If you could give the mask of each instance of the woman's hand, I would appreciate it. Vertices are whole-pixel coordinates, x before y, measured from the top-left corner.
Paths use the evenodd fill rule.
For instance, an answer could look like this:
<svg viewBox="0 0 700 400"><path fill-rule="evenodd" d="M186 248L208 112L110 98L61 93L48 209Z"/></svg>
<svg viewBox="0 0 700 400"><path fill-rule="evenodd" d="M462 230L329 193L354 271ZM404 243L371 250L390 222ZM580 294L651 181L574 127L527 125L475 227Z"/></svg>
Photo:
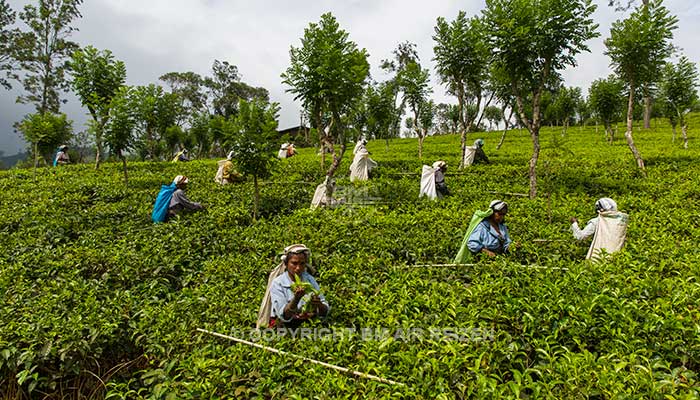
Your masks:
<svg viewBox="0 0 700 400"><path fill-rule="evenodd" d="M295 291L294 292L294 303L297 304L302 298L305 294L305 292L304 287L300 285L301 286L296 287Z"/></svg>
<svg viewBox="0 0 700 400"><path fill-rule="evenodd" d="M313 295L310 301L313 310L315 315L325 315L327 311L326 307L322 302L319 296L317 295Z"/></svg>
<svg viewBox="0 0 700 400"><path fill-rule="evenodd" d="M574 217L570 217L570 219L569 219L572 224L574 223L578 223L578 220Z"/></svg>
<svg viewBox="0 0 700 400"><path fill-rule="evenodd" d="M484 253L489 257L495 257L496 255L495 253L485 248L483 248L482 251Z"/></svg>

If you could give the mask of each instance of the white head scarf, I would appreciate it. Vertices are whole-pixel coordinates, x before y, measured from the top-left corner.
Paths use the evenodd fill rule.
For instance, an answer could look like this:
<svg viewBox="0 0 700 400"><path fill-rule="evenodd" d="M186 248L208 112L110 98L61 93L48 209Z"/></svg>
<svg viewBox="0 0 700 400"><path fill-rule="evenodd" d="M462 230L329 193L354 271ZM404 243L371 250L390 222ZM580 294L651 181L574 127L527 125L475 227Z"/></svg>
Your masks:
<svg viewBox="0 0 700 400"><path fill-rule="evenodd" d="M187 177L183 175L179 175L174 178L173 183L176 185L189 183L189 181Z"/></svg>
<svg viewBox="0 0 700 400"><path fill-rule="evenodd" d="M617 211L617 205L616 203L613 199L605 197L596 201L595 206L597 212L612 211Z"/></svg>
<svg viewBox="0 0 700 400"><path fill-rule="evenodd" d="M310 249L303 244L294 244L284 248L283 253L281 257L282 262L286 264L288 257L293 254L306 254L306 267L309 272L314 275L316 271L311 264L311 253Z"/></svg>
<svg viewBox="0 0 700 400"><path fill-rule="evenodd" d="M438 169L442 168L443 166L447 166L447 164L445 161L439 160L437 161L436 161L432 164L433 168Z"/></svg>
<svg viewBox="0 0 700 400"><path fill-rule="evenodd" d="M508 204L505 202L501 200L494 200L489 204L489 208L493 209L495 211L501 211L508 208Z"/></svg>

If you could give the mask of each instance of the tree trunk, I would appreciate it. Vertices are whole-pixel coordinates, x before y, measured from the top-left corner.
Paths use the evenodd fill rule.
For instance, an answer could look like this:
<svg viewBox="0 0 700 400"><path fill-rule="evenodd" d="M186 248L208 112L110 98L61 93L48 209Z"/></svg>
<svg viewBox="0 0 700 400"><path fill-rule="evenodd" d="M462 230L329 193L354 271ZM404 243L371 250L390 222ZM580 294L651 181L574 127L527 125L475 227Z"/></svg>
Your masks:
<svg viewBox="0 0 700 400"><path fill-rule="evenodd" d="M458 100L460 120L462 127L460 134L460 145L461 153L460 151L461 156L458 168L461 169L464 167L464 161L466 149L466 135L467 131L466 122L464 115L464 107L463 90L459 90Z"/></svg>
<svg viewBox="0 0 700 400"><path fill-rule="evenodd" d="M606 139L608 143L612 143L613 139L613 133L611 125L609 121L604 121L604 127Z"/></svg>
<svg viewBox="0 0 700 400"><path fill-rule="evenodd" d="M681 126L682 136L684 144L683 146L685 150L686 148L687 150L688 146L687 127L687 123L684 121Z"/></svg>
<svg viewBox="0 0 700 400"><path fill-rule="evenodd" d="M34 165L33 172L34 176L33 177L35 182L36 180L36 173L38 165L38 142L37 140L34 144Z"/></svg>
<svg viewBox="0 0 700 400"><path fill-rule="evenodd" d="M529 199L535 199L537 192L537 181L536 168L540 150L539 135L539 127L531 132L531 136L533 144L533 153L529 163L529 174L530 182Z"/></svg>
<svg viewBox="0 0 700 400"><path fill-rule="evenodd" d="M339 156L334 150L333 155L333 161L329 169L326 174L329 177L333 177L342 160L344 153L346 150L346 146L344 143L340 145L340 152Z"/></svg>
<svg viewBox="0 0 700 400"><path fill-rule="evenodd" d="M633 131L633 122L634 100L634 82L630 82L630 90L628 102L627 119L627 129L625 135L629 147L636 161L639 168L644 176L646 176L646 173L644 161L635 145L634 140L632 135Z"/></svg>
<svg viewBox="0 0 700 400"><path fill-rule="evenodd" d="M256 174L254 174L254 203L253 220L256 221L257 217L260 199L258 180L258 178Z"/></svg>
<svg viewBox="0 0 700 400"><path fill-rule="evenodd" d="M322 120L321 115L317 113L315 116L316 124L316 129L318 130L321 155L320 168L321 171L324 171L325 167L325 139L324 141L325 130L322 124Z"/></svg>
<svg viewBox="0 0 700 400"><path fill-rule="evenodd" d="M423 143L425 136L419 133L418 142L418 151L419 159L423 159L422 158Z"/></svg>
<svg viewBox="0 0 700 400"><path fill-rule="evenodd" d="M102 140L101 127L97 127L96 138L96 152L95 165L95 169L98 170L100 165L101 160L102 146L103 148Z"/></svg>
<svg viewBox="0 0 700 400"><path fill-rule="evenodd" d="M676 128L676 124L672 124L672 143L676 143L675 142L677 132Z"/></svg>
<svg viewBox="0 0 700 400"><path fill-rule="evenodd" d="M121 158L123 165L123 169L124 177L125 187L128 187L128 179L127 166L127 162L125 157L120 151L118 154L119 158Z"/></svg>
<svg viewBox="0 0 700 400"><path fill-rule="evenodd" d="M506 120L505 115L505 108L502 109L502 112L504 120L504 130L502 134L499 142L497 146L497 150L501 150L500 149L504 142L509 126L509 122L511 119L513 115L514 111L513 107L511 106L510 114L508 118Z"/></svg>
<svg viewBox="0 0 700 400"><path fill-rule="evenodd" d="M647 95L646 95L644 99L644 116L643 114L644 122L644 129L650 129L651 107L651 97Z"/></svg>

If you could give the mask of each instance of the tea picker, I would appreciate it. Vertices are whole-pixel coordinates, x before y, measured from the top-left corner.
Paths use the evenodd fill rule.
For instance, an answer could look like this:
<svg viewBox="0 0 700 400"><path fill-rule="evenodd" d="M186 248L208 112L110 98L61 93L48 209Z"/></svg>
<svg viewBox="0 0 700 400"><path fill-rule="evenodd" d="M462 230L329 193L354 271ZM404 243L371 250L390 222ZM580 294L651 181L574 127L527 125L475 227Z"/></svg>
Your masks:
<svg viewBox="0 0 700 400"><path fill-rule="evenodd" d="M187 162L191 160L188 155L188 151L187 149L183 149L177 153L174 157L172 161L173 162Z"/></svg>
<svg viewBox="0 0 700 400"><path fill-rule="evenodd" d="M316 187L312 200L310 208L313 210L320 207L332 207L345 202L345 199L337 199L333 197L335 190L335 182L331 177L326 176L323 182Z"/></svg>
<svg viewBox="0 0 700 400"><path fill-rule="evenodd" d="M278 158L283 159L292 157L296 155L297 153L295 148L293 144L289 143L284 143L280 146L280 150L278 152Z"/></svg>
<svg viewBox="0 0 700 400"><path fill-rule="evenodd" d="M162 185L161 189L157 197L152 214L152 219L154 223L164 222L182 212L203 210L204 206L199 203L190 201L187 197L185 193L189 179L185 176L178 174L170 185Z"/></svg>
<svg viewBox="0 0 700 400"><path fill-rule="evenodd" d="M482 163L489 164L490 162L483 149L484 143L483 139L477 139L472 146L467 146L465 149L465 153L463 163L464 167Z"/></svg>
<svg viewBox="0 0 700 400"><path fill-rule="evenodd" d="M444 161L436 161L431 166L423 165L420 186L419 198L425 196L432 200L446 196L448 196L450 193L445 182L445 173L447 170L447 163Z"/></svg>
<svg viewBox="0 0 700 400"><path fill-rule="evenodd" d="M605 197L596 201L595 208L598 216L590 220L583 229L579 229L578 220L574 217L570 218L571 224L571 230L575 239L580 241L593 235L593 240L586 256L586 259L592 259L596 260L601 258L601 254L618 252L621 249L625 241L628 222L628 215L617 210L617 204L613 199Z"/></svg>
<svg viewBox="0 0 700 400"><path fill-rule="evenodd" d="M350 168L350 178L351 182L358 180L361 181L365 181L369 179L369 173L373 168L377 167L377 163L369 157L370 154L365 146L366 141L362 140L355 146L354 153L354 158Z"/></svg>
<svg viewBox="0 0 700 400"><path fill-rule="evenodd" d="M318 317L326 318L330 310L330 306L321 292L318 284L312 275L307 270L315 272L310 264L311 251L302 244L295 244L285 248L279 265L270 273L266 290L262 300L256 324L256 328L275 327L282 327L295 329L308 320Z"/></svg>
<svg viewBox="0 0 700 400"><path fill-rule="evenodd" d="M70 159L67 152L68 150L68 146L66 145L61 145L58 149L58 150L54 158L53 166L69 164L70 163Z"/></svg>
<svg viewBox="0 0 700 400"><path fill-rule="evenodd" d="M234 153L233 151L230 151L227 156L226 160L221 160L217 162L218 169L214 179L214 181L222 185L225 185L241 181L243 176L235 170L232 160Z"/></svg>
<svg viewBox="0 0 700 400"><path fill-rule="evenodd" d="M501 200L493 200L486 211L476 210L472 217L458 254L454 257L454 263L459 264L464 264L472 257L483 253L489 257L493 257L499 254L507 254L512 241L504 221L508 211L508 204Z"/></svg>

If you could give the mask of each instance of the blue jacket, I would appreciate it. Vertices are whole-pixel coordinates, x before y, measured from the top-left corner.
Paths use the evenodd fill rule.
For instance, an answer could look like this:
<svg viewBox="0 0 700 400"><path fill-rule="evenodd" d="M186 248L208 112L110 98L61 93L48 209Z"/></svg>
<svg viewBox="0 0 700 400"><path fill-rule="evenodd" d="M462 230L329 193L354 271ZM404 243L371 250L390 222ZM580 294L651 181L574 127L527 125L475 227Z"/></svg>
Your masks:
<svg viewBox="0 0 700 400"><path fill-rule="evenodd" d="M469 237L468 243L468 247L471 252L475 254L480 252L484 247L489 250L497 254L507 253L509 247L512 242L512 240L509 235L507 227L503 222L498 225L502 236L499 236L495 229L489 223L488 219L484 219L481 223L479 223Z"/></svg>

